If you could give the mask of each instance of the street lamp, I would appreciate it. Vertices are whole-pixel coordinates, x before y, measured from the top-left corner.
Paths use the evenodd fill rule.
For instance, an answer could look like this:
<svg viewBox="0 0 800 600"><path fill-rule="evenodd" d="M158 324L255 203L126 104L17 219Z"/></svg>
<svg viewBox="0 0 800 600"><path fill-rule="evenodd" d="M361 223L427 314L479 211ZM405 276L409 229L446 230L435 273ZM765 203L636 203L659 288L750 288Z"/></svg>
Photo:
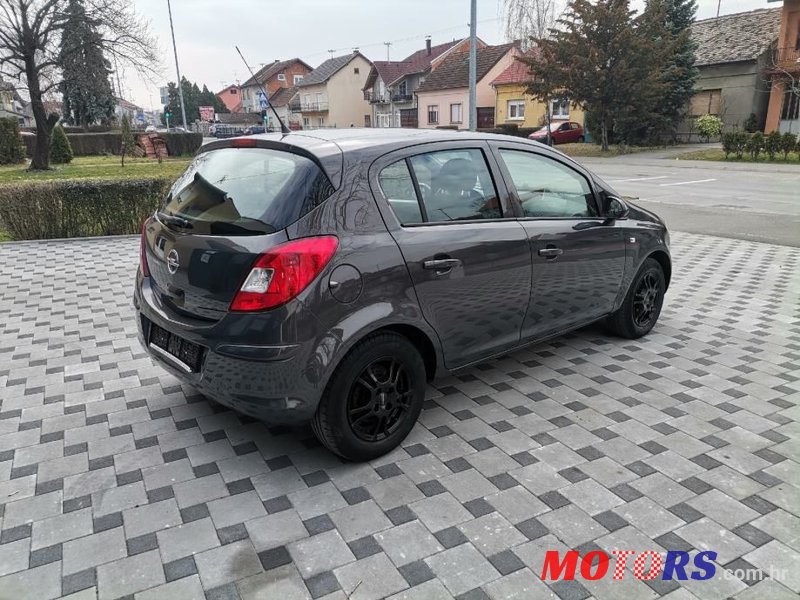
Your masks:
<svg viewBox="0 0 800 600"><path fill-rule="evenodd" d="M177 85L184 129L188 131L182 87L182 83L178 60L176 44L173 23L170 0L167 0L167 2L172 39L175 61L177 76Z"/></svg>

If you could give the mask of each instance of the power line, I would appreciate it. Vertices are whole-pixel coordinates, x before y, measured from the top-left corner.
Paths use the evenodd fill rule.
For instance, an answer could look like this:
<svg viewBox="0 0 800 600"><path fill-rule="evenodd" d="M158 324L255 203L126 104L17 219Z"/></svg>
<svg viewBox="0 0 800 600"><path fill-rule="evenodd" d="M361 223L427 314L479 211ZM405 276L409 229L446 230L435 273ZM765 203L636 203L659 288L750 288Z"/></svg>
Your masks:
<svg viewBox="0 0 800 600"><path fill-rule="evenodd" d="M441 29L430 32L417 34L402 38L381 42L377 42L366 44L360 44L331 49L326 50L304 55L300 58L307 59L314 58L328 54L332 57L338 52L344 52L351 51L354 46L361 49L370 48L376 48L388 44L396 44L420 39L431 35L445 33L451 31L465 29L469 29L469 24L464 24ZM477 20L476 23L480 24L501 21L502 17L490 18L492 19Z"/></svg>

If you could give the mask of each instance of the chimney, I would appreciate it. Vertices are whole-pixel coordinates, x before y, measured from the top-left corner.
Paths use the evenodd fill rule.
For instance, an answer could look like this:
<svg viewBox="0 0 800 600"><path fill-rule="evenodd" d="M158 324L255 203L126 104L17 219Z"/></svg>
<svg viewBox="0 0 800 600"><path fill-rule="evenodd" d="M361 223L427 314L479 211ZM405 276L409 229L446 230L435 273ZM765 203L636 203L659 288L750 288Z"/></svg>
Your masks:
<svg viewBox="0 0 800 600"><path fill-rule="evenodd" d="M429 57L432 53L431 39L429 35L426 39L426 44L427 54Z"/></svg>

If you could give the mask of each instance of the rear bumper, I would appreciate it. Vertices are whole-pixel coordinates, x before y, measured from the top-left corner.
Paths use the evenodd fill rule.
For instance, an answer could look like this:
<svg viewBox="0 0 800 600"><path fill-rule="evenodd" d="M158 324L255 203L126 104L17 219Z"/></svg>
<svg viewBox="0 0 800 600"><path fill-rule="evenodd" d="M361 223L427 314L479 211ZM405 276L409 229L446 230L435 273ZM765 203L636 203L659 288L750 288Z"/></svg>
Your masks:
<svg viewBox="0 0 800 600"><path fill-rule="evenodd" d="M190 329L178 320L173 320L157 302L148 281L139 279L134 295L134 305L137 311L138 338L141 345L160 366L210 399L237 411L272 424L298 425L310 420L316 409L321 393L318 385L309 380L307 375L315 372L312 353L302 344L259 345L230 343L217 340L212 327ZM151 323L204 347L206 351L199 371L195 372L160 348L149 344L150 327Z"/></svg>

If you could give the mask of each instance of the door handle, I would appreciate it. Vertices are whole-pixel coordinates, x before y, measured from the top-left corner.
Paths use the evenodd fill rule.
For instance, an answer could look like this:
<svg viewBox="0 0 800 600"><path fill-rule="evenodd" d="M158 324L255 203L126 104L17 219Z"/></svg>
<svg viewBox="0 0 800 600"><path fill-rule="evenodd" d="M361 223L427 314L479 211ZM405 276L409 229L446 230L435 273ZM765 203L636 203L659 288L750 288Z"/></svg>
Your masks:
<svg viewBox="0 0 800 600"><path fill-rule="evenodd" d="M451 269L460 265L461 261L458 259L449 258L445 259L437 259L427 260L423 262L423 269L432 270L443 272Z"/></svg>
<svg viewBox="0 0 800 600"><path fill-rule="evenodd" d="M563 254L563 250L559 248L551 247L539 249L538 254L541 256L549 259L551 258L555 258Z"/></svg>

